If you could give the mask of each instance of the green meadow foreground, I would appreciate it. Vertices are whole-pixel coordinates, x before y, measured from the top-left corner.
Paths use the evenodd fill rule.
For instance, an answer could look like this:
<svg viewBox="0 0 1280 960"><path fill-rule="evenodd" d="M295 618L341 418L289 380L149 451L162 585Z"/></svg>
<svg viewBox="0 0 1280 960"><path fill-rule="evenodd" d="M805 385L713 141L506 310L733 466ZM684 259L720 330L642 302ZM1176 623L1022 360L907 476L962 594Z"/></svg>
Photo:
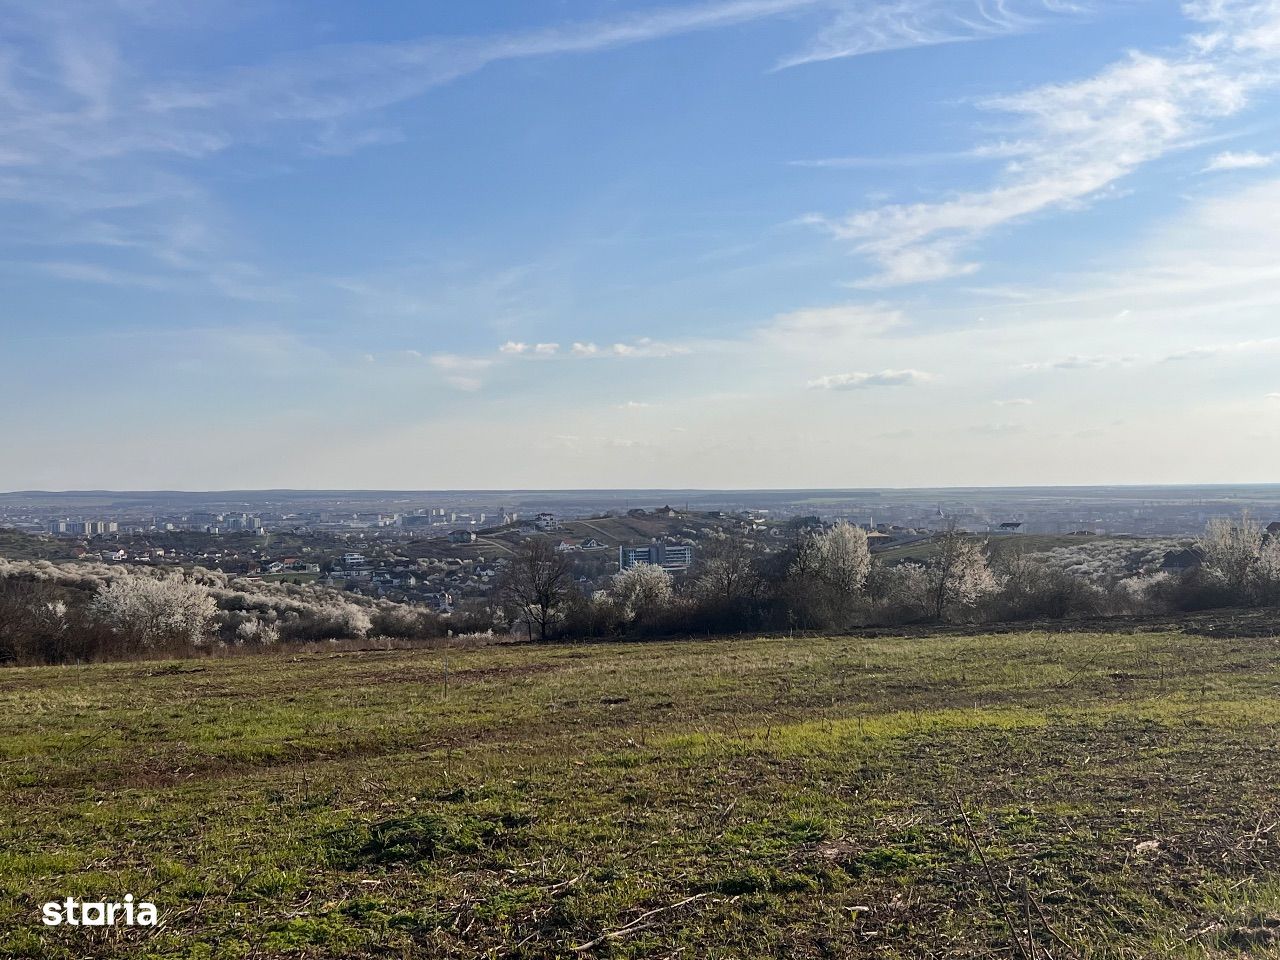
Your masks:
<svg viewBox="0 0 1280 960"><path fill-rule="evenodd" d="M0 957L1001 957L1032 958L1268 955L1280 942L1280 643L1270 638L1222 639L1183 634L1026 634L975 637L787 639L320 654L0 671ZM122 900L126 892L160 907L158 928L43 927L40 905L54 899Z"/></svg>

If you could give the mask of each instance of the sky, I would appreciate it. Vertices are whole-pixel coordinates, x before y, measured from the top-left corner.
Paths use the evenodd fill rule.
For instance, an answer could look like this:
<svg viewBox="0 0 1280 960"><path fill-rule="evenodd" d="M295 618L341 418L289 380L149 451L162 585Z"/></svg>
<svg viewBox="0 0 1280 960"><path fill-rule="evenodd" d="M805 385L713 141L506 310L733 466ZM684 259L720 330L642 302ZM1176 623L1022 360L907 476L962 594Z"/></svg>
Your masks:
<svg viewBox="0 0 1280 960"><path fill-rule="evenodd" d="M488 0L484 3L164 0L0 2L0 489L493 488L764 488L1278 481L1280 473L1280 0Z"/></svg>

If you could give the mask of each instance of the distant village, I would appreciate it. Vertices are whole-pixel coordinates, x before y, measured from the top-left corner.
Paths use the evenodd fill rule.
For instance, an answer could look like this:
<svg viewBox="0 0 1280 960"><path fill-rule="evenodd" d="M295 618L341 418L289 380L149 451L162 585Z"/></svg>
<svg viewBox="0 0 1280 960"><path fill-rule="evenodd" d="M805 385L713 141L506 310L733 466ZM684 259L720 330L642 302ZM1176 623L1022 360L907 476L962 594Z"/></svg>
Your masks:
<svg viewBox="0 0 1280 960"><path fill-rule="evenodd" d="M780 549L801 529L818 529L825 523L816 515L774 517L766 510L690 511L666 505L635 509L576 517L543 510L523 517L515 510L464 512L435 507L406 513L344 513L196 512L147 518L61 517L49 519L43 533L76 558L137 565L204 566L244 579L313 584L424 606L443 613L488 603L503 566L521 540L534 536L550 538L557 552L571 555L580 587L599 588L616 572L641 563L657 565L680 578L695 566L701 545L709 537L731 533L756 539L762 550ZM923 539L948 522L940 509L919 528L869 520L863 524L874 550Z"/></svg>

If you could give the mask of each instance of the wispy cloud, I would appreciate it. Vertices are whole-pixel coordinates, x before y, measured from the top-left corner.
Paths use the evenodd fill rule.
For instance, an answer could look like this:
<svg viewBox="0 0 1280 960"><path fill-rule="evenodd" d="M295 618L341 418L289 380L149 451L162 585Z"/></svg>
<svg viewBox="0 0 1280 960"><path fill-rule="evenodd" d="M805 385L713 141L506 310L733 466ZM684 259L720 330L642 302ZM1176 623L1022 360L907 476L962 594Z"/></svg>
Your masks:
<svg viewBox="0 0 1280 960"><path fill-rule="evenodd" d="M777 315L771 322L759 330L758 336L785 346L798 344L810 345L815 342L829 345L835 341L881 335L904 324L904 316L901 310L887 305L851 303L801 309Z"/></svg>
<svg viewBox="0 0 1280 960"><path fill-rule="evenodd" d="M492 365L492 361L484 358L469 357L451 353L437 353L430 356L429 361L436 368L448 371L477 371L486 369ZM420 356L416 351L408 351L414 354Z"/></svg>
<svg viewBox="0 0 1280 960"><path fill-rule="evenodd" d="M541 357L547 358L561 356L578 359L599 358L620 358L639 359L666 358L690 353L694 348L688 344L665 342L646 337L642 337L630 342L618 342L602 345L587 341L574 341L567 351L562 352L559 343L544 343L530 344L522 342L508 341L499 347L499 352L510 356Z"/></svg>
<svg viewBox="0 0 1280 960"><path fill-rule="evenodd" d="M887 156L848 156L793 160L788 162L790 166L815 169L863 169L915 167L982 161L1017 155L1023 148L1017 144L994 143L960 151L933 152Z"/></svg>
<svg viewBox="0 0 1280 960"><path fill-rule="evenodd" d="M483 386L483 380L478 375L492 366L493 361L487 358L470 357L451 353L436 353L427 358L430 365L442 373L445 382L458 389L466 391L477 391Z"/></svg>
<svg viewBox="0 0 1280 960"><path fill-rule="evenodd" d="M1225 343L1211 344L1187 348L1170 353L1141 356L1133 354L1119 355L1071 355L1053 360L1022 363L1018 369L1029 372L1093 370L1116 367L1131 367L1137 364L1165 364L1207 360L1234 355L1252 355L1280 350L1280 336ZM1002 405L1031 403L1027 401L995 401Z"/></svg>
<svg viewBox="0 0 1280 960"><path fill-rule="evenodd" d="M813 214L807 221L823 228L875 264L879 271L860 282L871 287L940 280L972 273L980 266L964 253L977 239L1009 224L1049 211L1068 209L1094 199L1140 167L1176 149L1191 145L1213 122L1240 112L1257 92L1280 81L1271 67L1280 47L1267 38L1280 35L1280 8L1276 4L1214 1L1187 5L1187 13L1212 31L1188 36L1179 54L1159 56L1136 52L1089 78L986 99L978 106L1011 118L1019 134L999 145L1013 154L994 186L933 202L888 205L834 218Z"/></svg>
<svg viewBox="0 0 1280 960"><path fill-rule="evenodd" d="M333 45L235 70L212 83L207 80L176 82L150 92L144 101L151 111L165 115L233 110L243 121L330 120L364 113L421 95L426 91L504 61L571 54L585 54L705 30L722 28L820 7L826 0L720 0L688 6L660 8L629 16L504 35L464 38L427 37L408 41Z"/></svg>
<svg viewBox="0 0 1280 960"><path fill-rule="evenodd" d="M213 225L219 216L195 166L242 144L282 154L339 155L399 141L404 135L382 117L384 109L503 61L588 53L825 8L826 0L717 0L523 32L473 37L425 37L404 41L314 45L231 69L201 70L182 64L147 74L124 52L139 29L158 33L216 29L190 7L190 20L165 14L162 5L136 2L98 3L70 0L57 4L4 3L7 34L22 40L6 46L0 59L0 126L7 132L0 153L0 201L21 206L20 220L9 219L11 243L20 223L39 243L106 245L108 230L127 237L127 246L111 245L136 257L135 275L159 269L179 283L194 280L233 297L257 298L250 266L234 253L229 235L197 246L174 245L169 227L176 221ZM82 281L118 284L124 273L93 275L83 270Z"/></svg>
<svg viewBox="0 0 1280 960"><path fill-rule="evenodd" d="M1044 25L1049 19L1089 13L1089 5L1055 0L972 0L899 0L899 2L844 4L832 23L805 49L782 60L778 68L788 68L810 63L908 48L978 40L1030 31Z"/></svg>
<svg viewBox="0 0 1280 960"><path fill-rule="evenodd" d="M1020 369L1030 372L1052 370L1065 370L1069 371L1094 369L1129 364L1135 362L1136 358L1129 356L1122 357L1118 356L1096 355L1089 356L1081 355L1071 355L1054 360L1028 362L1021 365Z"/></svg>
<svg viewBox="0 0 1280 960"><path fill-rule="evenodd" d="M1204 360L1225 355L1246 353L1252 354L1280 349L1280 337L1274 337L1229 343L1222 343L1196 347L1172 353L1160 358L1162 362L1174 362L1192 360Z"/></svg>
<svg viewBox="0 0 1280 960"><path fill-rule="evenodd" d="M897 387L918 385L934 379L933 374L911 369L903 370L884 370L877 373L859 372L836 374L823 376L808 382L808 387L812 389L831 390L852 390L877 387Z"/></svg>
<svg viewBox="0 0 1280 960"><path fill-rule="evenodd" d="M173 221L213 226L220 217L194 166L245 144L259 151L275 149L284 157L341 155L400 141L404 134L387 120L386 109L503 62L598 53L621 47L781 18L800 18L817 37L799 53L783 60L789 66L842 56L1020 31L1084 9L1061 0L979 0L958 4L952 0L713 0L516 32L467 37L424 36L407 40L305 46L229 69L200 69L178 63L148 76L125 52L136 30L179 33L185 28L213 29L214 14L187 24L159 4L130 2L99 4L70 0L60 4L5 4L7 27L24 42L7 48L0 80L0 124L7 132L0 154L0 200L23 205L43 243L65 243L75 224L94 222L129 234L135 275L154 269L239 299L282 299L236 249L234 230L213 231L202 246L174 246L168 233ZM85 231L82 243L107 242Z"/></svg>
<svg viewBox="0 0 1280 960"><path fill-rule="evenodd" d="M969 432L977 435L997 437L1020 433L1026 430L1025 425L1000 422L975 425L969 428Z"/></svg>

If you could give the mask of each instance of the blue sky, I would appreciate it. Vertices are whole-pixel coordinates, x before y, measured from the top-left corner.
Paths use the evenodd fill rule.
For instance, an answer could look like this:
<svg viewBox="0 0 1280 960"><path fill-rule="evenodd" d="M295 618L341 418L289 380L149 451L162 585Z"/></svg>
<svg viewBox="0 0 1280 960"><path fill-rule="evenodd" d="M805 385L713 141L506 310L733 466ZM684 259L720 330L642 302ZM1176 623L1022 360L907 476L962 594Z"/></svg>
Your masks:
<svg viewBox="0 0 1280 960"><path fill-rule="evenodd" d="M884 0L757 0L432 3L116 2L0 3L0 284L1 488L771 486L1274 481L1280 464L1280 150L1280 0Z"/></svg>

